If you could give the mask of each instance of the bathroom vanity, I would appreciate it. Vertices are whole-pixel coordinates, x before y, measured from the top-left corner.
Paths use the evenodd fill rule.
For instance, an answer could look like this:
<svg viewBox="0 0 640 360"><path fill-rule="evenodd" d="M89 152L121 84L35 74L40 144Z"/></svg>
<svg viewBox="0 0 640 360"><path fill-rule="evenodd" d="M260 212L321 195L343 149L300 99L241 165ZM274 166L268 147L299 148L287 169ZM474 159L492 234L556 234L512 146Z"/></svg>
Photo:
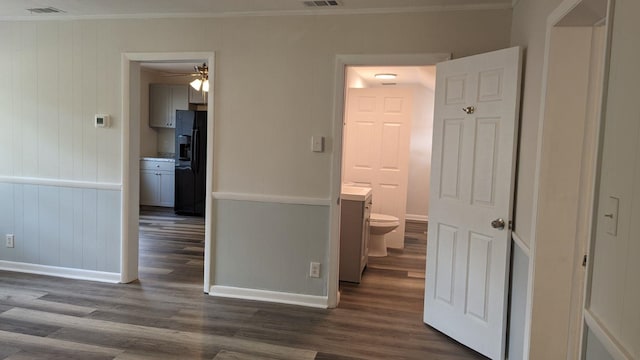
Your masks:
<svg viewBox="0 0 640 360"><path fill-rule="evenodd" d="M363 271L367 264L368 258L369 222L372 200L372 195L371 188L366 187L348 186L343 186L341 196L340 251L340 257L339 280L342 281L360 283Z"/></svg>

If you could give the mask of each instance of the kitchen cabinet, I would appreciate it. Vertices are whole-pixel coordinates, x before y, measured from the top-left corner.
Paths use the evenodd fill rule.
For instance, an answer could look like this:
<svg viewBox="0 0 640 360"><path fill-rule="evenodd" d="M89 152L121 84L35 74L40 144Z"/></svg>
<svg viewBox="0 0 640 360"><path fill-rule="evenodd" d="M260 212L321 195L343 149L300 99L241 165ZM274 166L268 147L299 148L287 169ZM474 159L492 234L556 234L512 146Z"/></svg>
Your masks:
<svg viewBox="0 0 640 360"><path fill-rule="evenodd" d="M188 85L155 84L149 84L149 126L157 128L175 128L175 122L176 110L188 110Z"/></svg>
<svg viewBox="0 0 640 360"><path fill-rule="evenodd" d="M342 281L360 283L363 271L368 262L368 257L369 227L372 198L370 188L364 196L350 196L343 191L341 195L340 250L339 280Z"/></svg>
<svg viewBox="0 0 640 360"><path fill-rule="evenodd" d="M175 163L166 159L142 159L140 163L140 205L144 205L166 207L174 207L175 181Z"/></svg>
<svg viewBox="0 0 640 360"><path fill-rule="evenodd" d="M207 104L207 93L202 91L195 90L192 86L188 86L189 98L189 103L192 104Z"/></svg>

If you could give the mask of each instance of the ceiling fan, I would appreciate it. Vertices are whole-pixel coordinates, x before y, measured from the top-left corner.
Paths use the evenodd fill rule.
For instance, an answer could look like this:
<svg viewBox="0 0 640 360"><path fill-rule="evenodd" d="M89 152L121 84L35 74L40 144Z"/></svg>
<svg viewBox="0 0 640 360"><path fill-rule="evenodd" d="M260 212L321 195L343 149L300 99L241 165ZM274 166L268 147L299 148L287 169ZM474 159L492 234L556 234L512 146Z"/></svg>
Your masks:
<svg viewBox="0 0 640 360"><path fill-rule="evenodd" d="M169 73L165 72L164 76L188 76L195 77L197 78L190 82L191 87L198 91L207 92L209 91L208 71L208 67L206 63L203 63L201 66L197 65L194 66L194 73Z"/></svg>
<svg viewBox="0 0 640 360"><path fill-rule="evenodd" d="M197 73L197 77L199 74L199 77L189 83L195 90L199 91L208 92L209 90L208 71L208 67L206 63L203 63L202 66L194 66L194 69Z"/></svg>

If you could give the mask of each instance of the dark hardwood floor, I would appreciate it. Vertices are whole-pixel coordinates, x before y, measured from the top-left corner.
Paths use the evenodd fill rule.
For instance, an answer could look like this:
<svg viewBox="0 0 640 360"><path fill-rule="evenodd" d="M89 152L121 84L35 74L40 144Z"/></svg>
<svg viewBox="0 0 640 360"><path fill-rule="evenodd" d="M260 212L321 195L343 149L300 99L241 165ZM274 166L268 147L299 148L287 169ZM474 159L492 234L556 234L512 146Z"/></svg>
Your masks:
<svg viewBox="0 0 640 360"><path fill-rule="evenodd" d="M108 284L0 271L0 359L241 359L439 359L443 360L484 359L479 355L421 323L426 235L408 233L406 247L403 251L394 250L385 258L372 258L361 285L341 283L341 303L337 309L327 310L211 297L203 293L202 284L204 231L201 218L175 216L171 211L147 207L141 212L140 280L130 284Z"/></svg>

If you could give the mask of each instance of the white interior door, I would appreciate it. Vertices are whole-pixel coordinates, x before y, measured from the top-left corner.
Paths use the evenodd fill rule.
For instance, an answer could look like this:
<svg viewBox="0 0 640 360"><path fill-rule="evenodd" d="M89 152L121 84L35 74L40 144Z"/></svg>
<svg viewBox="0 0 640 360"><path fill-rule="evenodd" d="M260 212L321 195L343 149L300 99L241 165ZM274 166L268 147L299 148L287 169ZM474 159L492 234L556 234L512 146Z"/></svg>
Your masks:
<svg viewBox="0 0 640 360"><path fill-rule="evenodd" d="M344 133L345 143L343 181L372 187L372 211L397 217L400 221L400 226L386 236L387 247L400 248L404 247L404 234L410 145L411 123L413 112L413 90L408 88L384 87L386 88L349 88L347 94L347 108Z"/></svg>
<svg viewBox="0 0 640 360"><path fill-rule="evenodd" d="M521 49L517 47L445 62L437 65L429 217L424 322L492 359L504 359L505 345L508 279L511 233L509 228L512 210L516 143L518 119L521 61ZM504 229L492 222L503 218Z"/></svg>

